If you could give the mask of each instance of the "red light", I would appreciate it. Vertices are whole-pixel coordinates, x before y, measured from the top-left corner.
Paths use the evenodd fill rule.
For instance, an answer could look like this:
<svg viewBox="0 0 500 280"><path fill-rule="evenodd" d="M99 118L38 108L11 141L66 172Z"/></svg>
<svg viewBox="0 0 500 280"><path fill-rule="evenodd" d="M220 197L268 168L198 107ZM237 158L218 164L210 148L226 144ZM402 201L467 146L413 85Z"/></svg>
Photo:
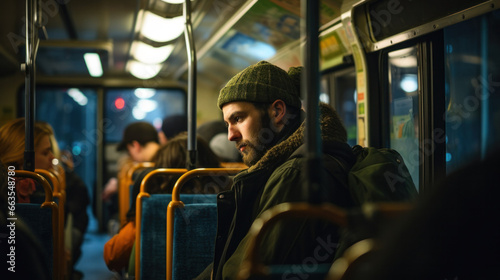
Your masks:
<svg viewBox="0 0 500 280"><path fill-rule="evenodd" d="M114 103L116 108L119 110L123 109L125 107L125 103L124 99L120 97L120 98L115 99L115 102Z"/></svg>

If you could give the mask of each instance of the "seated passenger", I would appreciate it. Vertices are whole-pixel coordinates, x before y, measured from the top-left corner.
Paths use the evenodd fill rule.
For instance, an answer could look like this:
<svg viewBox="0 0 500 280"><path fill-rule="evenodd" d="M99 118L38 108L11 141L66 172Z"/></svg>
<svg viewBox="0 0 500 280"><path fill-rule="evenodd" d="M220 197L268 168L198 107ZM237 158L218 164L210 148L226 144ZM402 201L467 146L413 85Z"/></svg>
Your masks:
<svg viewBox="0 0 500 280"><path fill-rule="evenodd" d="M9 121L0 128L0 161L4 162L7 166L14 166L16 170L22 170L24 163L25 139L25 118L19 118ZM52 161L54 157L50 140L51 131L46 128L42 125L38 123L33 127L34 135L34 146L35 156L34 169L40 169L53 170ZM43 193L38 194L35 182L31 179L23 178L18 181L16 187L17 199L17 203L43 202Z"/></svg>
<svg viewBox="0 0 500 280"><path fill-rule="evenodd" d="M152 169L147 169L140 174L135 182L133 192L133 202L127 214L127 222L122 229L105 244L104 249L104 259L109 269L119 272L128 267L130 257L133 245L135 241L135 201L140 189L140 184L144 176ZM185 168L187 159L187 134L183 133L171 139L166 145L162 146L153 159L156 168ZM210 177L202 177L201 179L195 180L190 180L187 185L183 188L183 193L217 193L222 190L218 185L214 183ZM216 168L220 167L220 163L215 155L204 141L198 137L197 142L198 163L197 167L212 168ZM158 176L157 179L146 185L146 192L152 194L163 193L170 194L176 182L180 175L171 176Z"/></svg>
<svg viewBox="0 0 500 280"><path fill-rule="evenodd" d="M338 165L337 161L330 157L324 156L324 166L332 165L331 169L340 171L336 174L328 174L326 168L318 170L318 176L325 175L324 184L316 189L303 187L303 169L305 165L304 124L301 114L300 85L301 67L292 67L288 73L280 68L264 61L248 67L232 78L220 92L218 102L228 129L228 139L234 142L243 157L243 162L250 167L236 175L231 189L218 199L218 236L215 247L214 263L200 275L198 279L235 279L247 248L249 239L249 229L255 219L265 211L276 205L286 202L326 202L333 203L341 207L349 207L354 204L347 188L347 177ZM327 222L298 220L281 223L273 228L263 241L260 251L260 257L265 263L282 264L302 263L306 258L313 258L318 253L323 257L317 262L332 262L338 243L339 235L336 227ZM347 133L336 112L329 105L321 104L320 113L321 134L323 142L323 152L333 156L351 166L354 160L351 148L347 143ZM321 252L315 252L320 238L329 248L322 248Z"/></svg>
<svg viewBox="0 0 500 280"><path fill-rule="evenodd" d="M81 249L89 221L89 218L87 212L87 207L90 203L90 199L87 187L81 177L73 169L74 165L71 152L65 150L65 156L62 157L55 135L53 128L50 124L43 122L37 122L37 125L40 125L50 132L50 141L53 153L58 160L59 158L59 163L64 169L65 176L64 174L66 189L65 220L66 222L68 219L68 215L72 215L71 244L72 253L71 257L72 265L72 274L78 275L82 275L83 273L74 269L74 268L82 253Z"/></svg>
<svg viewBox="0 0 500 280"><path fill-rule="evenodd" d="M163 118L161 129L158 134L160 143L161 145L165 145L169 140L181 133L187 131L187 116L183 115L173 115Z"/></svg>
<svg viewBox="0 0 500 280"><path fill-rule="evenodd" d="M0 160L0 233L1 237L0 246L2 253L2 259L3 279L19 280L30 279L34 279L47 280L51 279L50 265L48 260L47 253L41 243L40 239L36 237L34 233L21 217L17 217L16 221L7 220L9 211L7 207L13 200L9 198L15 198L11 186L7 183L12 181L8 180L8 171L9 166L4 165ZM15 231L15 243L8 242L7 236L12 234ZM10 255L14 255L15 259L12 261ZM11 251L12 247L16 251ZM15 227L10 226L14 223Z"/></svg>
<svg viewBox="0 0 500 280"><path fill-rule="evenodd" d="M122 158L118 163L119 166L126 166L128 162L150 162L160 147L157 130L153 125L147 122L139 121L141 122L134 122L126 126L121 142L117 145L116 151L127 151L129 158ZM113 216L117 215L118 209L117 192L118 194L118 181L115 177L111 177L107 182L102 193L102 198L106 203L109 216ZM111 219L108 223L112 227L114 223Z"/></svg>
<svg viewBox="0 0 500 280"><path fill-rule="evenodd" d="M214 121L210 121L203 124L198 127L197 130L198 135L204 139L208 143L210 147L219 158L223 162L241 162L241 156L235 146L232 142L228 140L227 133L227 129L223 120L216 120Z"/></svg>

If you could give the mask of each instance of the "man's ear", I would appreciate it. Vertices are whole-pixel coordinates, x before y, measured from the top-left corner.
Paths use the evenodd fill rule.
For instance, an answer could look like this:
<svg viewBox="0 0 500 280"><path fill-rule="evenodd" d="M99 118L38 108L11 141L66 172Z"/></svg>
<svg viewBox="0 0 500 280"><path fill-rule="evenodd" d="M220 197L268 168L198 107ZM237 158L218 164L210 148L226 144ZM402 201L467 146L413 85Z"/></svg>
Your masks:
<svg viewBox="0 0 500 280"><path fill-rule="evenodd" d="M141 146L139 142L134 140L135 141L130 142L132 143L127 144L127 147L130 149L134 150L134 151L139 149Z"/></svg>
<svg viewBox="0 0 500 280"><path fill-rule="evenodd" d="M286 120L285 121L286 112L287 108L285 102L282 100L278 99L273 102L271 106L270 105L271 112L270 116L273 121L275 125L279 126L280 125L284 125Z"/></svg>

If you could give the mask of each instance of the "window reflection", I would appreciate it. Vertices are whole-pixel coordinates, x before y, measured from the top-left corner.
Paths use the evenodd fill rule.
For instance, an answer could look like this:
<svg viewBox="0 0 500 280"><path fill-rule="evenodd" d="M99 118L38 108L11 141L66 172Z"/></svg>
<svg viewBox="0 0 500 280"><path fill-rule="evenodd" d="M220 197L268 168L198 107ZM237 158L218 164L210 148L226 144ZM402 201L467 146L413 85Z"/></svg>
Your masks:
<svg viewBox="0 0 500 280"><path fill-rule="evenodd" d="M100 135L98 134L97 123L97 91L93 88L86 88L51 86L41 86L36 89L37 98L36 107L36 120L49 123L53 128L58 144L60 150L72 155L75 172L81 177L88 189L90 197L94 197L94 187L96 183L97 147Z"/></svg>
<svg viewBox="0 0 500 280"><path fill-rule="evenodd" d="M158 129L161 127L161 120L167 116L179 114L185 115L187 110L186 103L186 94L182 89L178 89L126 88L114 89L107 89L105 99L105 111L104 116L108 123L108 127L114 127L105 131L104 135L107 142L120 142L124 128L130 123L138 121L145 121L154 124L160 123Z"/></svg>
<svg viewBox="0 0 500 280"><path fill-rule="evenodd" d="M469 162L483 158L496 147L500 139L500 93L500 74L499 70L500 64L500 55L497 50L500 46L500 40L498 33L500 26L500 12L496 11L486 15L472 19L444 29L445 58L446 126L446 165L447 173L451 172Z"/></svg>
<svg viewBox="0 0 500 280"><path fill-rule="evenodd" d="M415 185L419 187L419 154L418 131L418 101L419 88L418 81L417 48L415 46L391 52L388 55L389 100L390 106L390 146L401 154L409 170Z"/></svg>
<svg viewBox="0 0 500 280"><path fill-rule="evenodd" d="M357 144L357 134L356 111L356 76L354 67L344 70L323 76L321 85L322 89L320 97L321 101L328 103L333 106L338 113L346 128L348 136L348 144L352 146Z"/></svg>

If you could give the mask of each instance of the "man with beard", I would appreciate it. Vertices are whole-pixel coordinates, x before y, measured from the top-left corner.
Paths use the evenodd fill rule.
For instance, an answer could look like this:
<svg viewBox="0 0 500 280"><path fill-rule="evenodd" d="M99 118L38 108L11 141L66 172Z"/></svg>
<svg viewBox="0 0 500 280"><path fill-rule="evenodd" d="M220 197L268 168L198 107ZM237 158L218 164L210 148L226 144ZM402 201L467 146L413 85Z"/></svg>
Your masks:
<svg viewBox="0 0 500 280"><path fill-rule="evenodd" d="M320 119L323 148L325 155L323 160L324 170L318 170L317 176L324 176L323 185L316 191L303 187L302 183L306 149L304 142L304 118L301 114L300 87L301 67L291 67L288 73L282 69L265 61L262 61L245 69L231 79L221 91L218 100L218 106L222 110L224 120L228 128L228 139L234 142L249 168L236 175L231 190L218 195L218 222L214 261L197 279L208 279L211 273L212 279L235 279L247 248L249 237L248 231L254 220L267 210L278 204L288 202L326 202L335 204L341 207L351 207L353 203L347 187L347 177L339 162L348 167L355 161L352 151L348 144L346 131L334 109L325 104L320 104ZM260 257L263 262L269 264L303 264L313 259L316 264L332 262L338 246L339 235L337 227L328 222L308 219L295 219L291 221L283 221L269 231L260 248Z"/></svg>

